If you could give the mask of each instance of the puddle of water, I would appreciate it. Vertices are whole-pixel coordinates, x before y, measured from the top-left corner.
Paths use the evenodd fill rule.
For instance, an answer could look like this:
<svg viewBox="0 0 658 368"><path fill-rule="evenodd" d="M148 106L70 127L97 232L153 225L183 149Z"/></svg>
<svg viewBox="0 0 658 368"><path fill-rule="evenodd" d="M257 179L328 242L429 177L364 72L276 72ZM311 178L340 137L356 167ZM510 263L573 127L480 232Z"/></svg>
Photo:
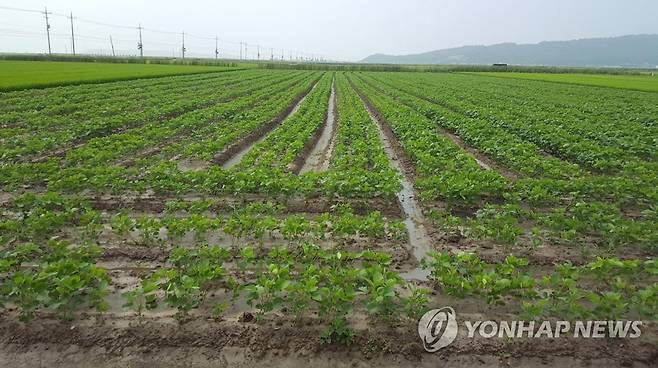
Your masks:
<svg viewBox="0 0 658 368"><path fill-rule="evenodd" d="M263 133L263 136L234 155L221 166L225 169L229 169L238 164L247 153L257 144L265 140L271 131ZM297 112L307 97L316 87L318 83L316 82L311 89L294 107L289 114L284 117L281 121L282 122L272 129L272 130L281 125L285 120L289 118Z"/></svg>
<svg viewBox="0 0 658 368"><path fill-rule="evenodd" d="M404 171L391 144L379 123L368 108L369 114L376 126L385 151L393 168L400 173L401 179L402 189L397 193L397 197L401 204L405 215L404 223L407 228L409 241L414 256L420 265L420 262L432 248L430 238L424 226L425 222L421 207L415 199L413 185L409 179L404 175ZM400 276L407 280L412 280L427 281L430 272L419 267Z"/></svg>
<svg viewBox="0 0 658 368"><path fill-rule="evenodd" d="M320 137L300 171L300 173L305 173L311 171L324 171L328 169L329 164L332 153L333 141L333 133L335 126L335 116L334 112L335 106L335 81L332 82L331 93L329 98L327 119L325 123L325 126Z"/></svg>

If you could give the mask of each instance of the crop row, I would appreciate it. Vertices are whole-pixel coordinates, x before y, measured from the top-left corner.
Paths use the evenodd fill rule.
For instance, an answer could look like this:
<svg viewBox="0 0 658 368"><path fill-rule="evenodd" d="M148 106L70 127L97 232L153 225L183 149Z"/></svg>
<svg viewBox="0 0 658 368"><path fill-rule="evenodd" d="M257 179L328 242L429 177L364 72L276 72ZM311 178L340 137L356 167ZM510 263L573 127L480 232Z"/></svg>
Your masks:
<svg viewBox="0 0 658 368"><path fill-rule="evenodd" d="M415 106L430 106L422 99L405 98L404 93L392 93L385 89L377 88L360 78L354 78L371 103L387 122L414 165L416 173L415 185L421 192L421 198L427 201L441 200L448 208L430 212L430 218L445 231L475 239L494 241L500 244L514 244L523 239L530 247L553 243L577 244L586 241L606 246L629 246L642 245L654 253L657 239L655 210L644 211L644 218L628 219L617 205L601 201L610 198L614 191L601 191L599 200L594 196L572 191L579 182L574 178L571 183L560 180L532 179L509 180L498 173L480 167L475 160L450 139L443 136L437 126L448 121L465 140L486 152L508 152L510 142L499 138L495 130L488 130L475 121L431 119ZM452 214L453 209L466 208L473 214L465 219ZM616 180L597 176L598 185L605 185L605 178L612 181L606 185L613 188ZM617 188L620 197L629 193ZM493 154L493 158L499 159L500 155ZM629 200L640 198L633 196Z"/></svg>
<svg viewBox="0 0 658 368"><path fill-rule="evenodd" d="M80 177L86 175L94 178L97 190L107 187L99 184L103 181L117 185L117 180L125 181L126 168L103 165L110 161L148 146L152 146L181 134L192 134L194 129L205 129L227 119L239 119L242 113L254 105L269 101L270 94L279 89L290 89L309 77L307 74L295 76L291 82L285 76L269 81L269 88L265 88L261 85L248 84L236 92L245 96L231 101L189 113L162 123L155 122L119 134L93 139L83 146L68 152L65 161L70 167L62 172L59 161L51 160L43 164L16 164L3 167L6 180L5 185L35 183L46 181L61 188L67 188L69 183L76 183L76 188L91 184ZM71 186L68 190L76 190ZM77 167L82 164L86 167Z"/></svg>
<svg viewBox="0 0 658 368"><path fill-rule="evenodd" d="M70 103L75 106L92 102L96 98L109 98L116 97L117 92L127 89L146 89L178 83L185 81L201 81L220 77L215 73L199 74L173 76L150 79L140 79L94 84L87 84L37 89L29 89L3 93L3 98L0 102L0 110L4 113L14 112L25 113L35 113L42 110L49 111L57 111L57 106L47 102L51 101L55 104L63 104Z"/></svg>
<svg viewBox="0 0 658 368"><path fill-rule="evenodd" d="M630 165L647 165L641 161L645 158L652 160L656 159L655 141L658 133L655 129L634 123L631 116L620 119L609 118L590 113L596 106L590 106L581 100L579 110L587 109L579 117L575 117L577 108L569 105L558 106L550 105L546 106L538 100L529 101L523 100L524 95L541 95L552 94L548 88L543 92L522 90L517 92L520 96L507 97L498 93L491 87L482 92L469 88L479 80L472 81L470 77L464 77L446 82L425 77L393 77L397 87L442 103L472 117L480 117L526 140L534 143L546 151L593 169L616 172L626 168ZM652 94L639 94L642 98L632 100L632 106L649 105L656 102ZM459 90L469 90L468 96L460 96ZM421 78L426 84L415 83L415 78ZM492 93L496 93L497 99L491 100ZM533 85L533 81L524 84ZM587 98L583 90L583 99Z"/></svg>
<svg viewBox="0 0 658 368"><path fill-rule="evenodd" d="M294 161L314 132L322 125L328 109L328 102L333 76L326 73L311 92L307 95L297 111L293 115L286 119L263 140L254 145L235 168L237 170L243 170L253 167L257 167L284 170Z"/></svg>
<svg viewBox="0 0 658 368"><path fill-rule="evenodd" d="M530 270L526 259L509 256L502 262L494 265L488 264L472 253L462 253L455 255L444 253L431 253L424 263L424 267L430 270L430 279L446 294L460 297L477 296L484 298L489 304L515 303L520 307L522 317L532 320L542 317L558 317L564 319L609 319L616 320L632 315L639 315L652 318L658 315L658 284L654 280L658 273L658 263L655 259L646 261L632 259L626 260L600 258L581 266L575 266L568 262L557 265L544 274L538 274Z"/></svg>
<svg viewBox="0 0 658 368"><path fill-rule="evenodd" d="M141 318L145 312L164 304L176 310L180 320L204 306L208 306L213 317L219 318L233 301L241 299L255 309L257 322L273 312L289 314L300 321L316 314L324 328L320 336L324 342L349 344L355 338L350 316L357 310L364 310L373 320L394 325L407 318L414 320L424 312L428 303L428 291L407 283L391 268L389 255L370 251L356 252L328 250L306 243L294 246L278 247L265 251L246 246L236 256L221 247L202 246L194 249L174 248L169 254L167 266L143 276L138 285L123 294L127 305ZM514 300L520 303L523 317L531 320L540 316L558 316L566 320L587 318L618 320L639 314L651 318L658 312L658 290L655 284L645 285L657 272L655 261L622 260L601 258L584 266L560 265L540 276L528 273L527 260L510 256L495 266L486 264L472 254L451 255L434 253L423 265L431 271L431 278L443 292L460 297L476 295L485 298L489 303L502 304ZM101 312L108 310L107 298L112 280L107 270L95 265L102 253L100 248L90 245L71 247L65 242L52 240L44 245L30 243L3 250L0 256L0 308L17 307L22 320L27 323L39 312L55 311L61 318L72 319L77 311L92 307ZM211 298L219 290L231 295L231 300L219 300Z"/></svg>
<svg viewBox="0 0 658 368"><path fill-rule="evenodd" d="M206 74L202 76L173 78L165 80L153 79L138 86L126 86L122 89L116 88L99 89L93 92L78 91L74 94L63 97L53 90L50 95L41 97L37 96L18 100L10 106L17 110L0 111L3 118L3 123L14 128L12 132L22 134L40 129L56 130L66 126L78 120L84 120L97 117L89 112L102 111L102 116L106 117L121 113L123 109L130 111L145 107L144 101L153 100L167 90L179 89L183 91L204 87L211 83L221 84L239 81L241 76L249 78L263 78L267 74L255 73L221 73L219 74ZM68 87L75 91L75 87Z"/></svg>
<svg viewBox="0 0 658 368"><path fill-rule="evenodd" d="M521 139L488 120L469 116L449 109L439 102L431 102L432 98L438 100L445 96L437 96L433 91L425 91L427 98L385 85L379 85L378 90L390 94L394 93L397 100L404 104L413 108L446 129L454 132L468 144L507 167L523 174L537 177L517 181L518 191L522 198L532 203L541 204L557 203L565 199L574 200L584 199L589 200L613 201L621 205L629 205L643 209L650 208L658 199L658 191L655 184L658 177L646 167L640 165L635 175L623 176L591 175L581 169L577 166L556 158L543 155L537 146ZM367 78L368 83L375 83L372 78Z"/></svg>
<svg viewBox="0 0 658 368"><path fill-rule="evenodd" d="M181 211L183 202L170 202L163 216L146 215L132 216L127 212L121 211L111 217L93 209L87 200L75 196L65 197L52 192L41 195L27 194L18 197L5 208L5 212L0 218L0 246L7 247L26 242L42 242L54 237L66 238L68 233L73 241L98 243L100 234L110 229L114 236L111 242L119 241L144 246L162 246L180 243L186 235L192 235L197 243L205 242L209 232L219 232L233 238L234 244L238 241L253 241L262 245L266 237L271 241L281 238L290 241L312 240L317 241L329 239L336 242L361 237L372 239L400 241L406 238L406 229L402 223L386 219L378 212L374 211L364 216L355 215L349 206L339 206L331 212L312 217L300 215L282 216L283 207L269 203L254 203L235 210L227 215L211 211L212 202L205 201L186 203L187 211Z"/></svg>
<svg viewBox="0 0 658 368"><path fill-rule="evenodd" d="M81 121L70 119L60 129L53 131L43 126L38 122L55 120L45 114L38 114L36 118L28 122L32 126L41 127L36 134L29 133L8 138L2 142L2 152L1 157L5 160L12 160L38 153L47 154L47 150L81 140L87 140L146 125L158 123L187 113L194 110L208 108L218 103L232 99L246 92L235 92L231 89L222 90L218 93L217 81L209 81L186 90L175 87L171 90L161 90L154 95L151 100L141 101L138 94L133 94L133 100L139 106L146 107L133 111L121 102L108 105L100 104L86 111L86 119ZM252 82L243 80L237 75L227 81L228 85L238 83L239 87L245 85L252 88L247 91L256 91L261 87L258 79ZM109 108L119 109L120 113L113 115L105 116L105 111ZM278 76L268 76L265 80L273 78Z"/></svg>

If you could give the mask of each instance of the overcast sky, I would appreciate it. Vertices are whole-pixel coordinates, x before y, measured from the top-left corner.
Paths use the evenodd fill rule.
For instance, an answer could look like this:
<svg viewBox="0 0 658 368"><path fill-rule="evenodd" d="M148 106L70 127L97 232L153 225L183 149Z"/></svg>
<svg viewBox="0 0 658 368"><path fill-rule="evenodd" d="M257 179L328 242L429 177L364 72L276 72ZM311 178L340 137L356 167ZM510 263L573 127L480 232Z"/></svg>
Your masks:
<svg viewBox="0 0 658 368"><path fill-rule="evenodd" d="M211 56L214 50L214 40L196 37L220 37L220 52L229 56L239 56L239 41L247 41L249 57L256 57L256 45L261 45L261 58L271 58L271 47L275 58L280 58L283 47L287 59L293 53L319 54L329 59L357 61L373 53L402 54L422 52L456 46L505 42L532 43L548 40L559 40L632 34L658 33L658 0L495 0L328 0L322 1L300 0L196 0L174 1L114 0L110 1L80 0L0 0L0 6L41 10L44 6L56 13L72 13L81 20L74 20L77 52L110 52L110 34L114 40L116 52L122 54L136 54L137 29L115 28L87 23L83 19L133 27L140 23L149 30L144 32L144 48L147 54L180 55L181 34L156 33L150 30L191 33L186 40L188 55ZM43 14L12 11L0 8L0 51L43 52L47 49ZM53 52L70 52L71 46L69 20L53 13L51 23Z"/></svg>

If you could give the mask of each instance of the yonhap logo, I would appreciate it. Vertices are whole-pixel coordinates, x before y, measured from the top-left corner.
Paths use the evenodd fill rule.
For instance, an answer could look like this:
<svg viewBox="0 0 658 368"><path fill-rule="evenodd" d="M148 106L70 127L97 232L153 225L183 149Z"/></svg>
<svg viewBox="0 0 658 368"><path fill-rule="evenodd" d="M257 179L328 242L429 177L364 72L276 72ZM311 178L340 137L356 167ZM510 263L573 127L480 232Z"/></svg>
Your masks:
<svg viewBox="0 0 658 368"><path fill-rule="evenodd" d="M460 322L465 326L463 338L480 338L488 339L493 338L547 338L554 339L569 336L576 338L628 338L632 339L639 338L642 334L641 327L643 322L639 320L631 321L618 320L576 321L559 320L555 321L551 320L537 321L516 320L508 321L480 320L470 321L466 319ZM418 332L426 352L435 352L451 344L456 338L459 330L456 314L453 308L447 306L442 308L429 310L420 319L418 323Z"/></svg>
<svg viewBox="0 0 658 368"><path fill-rule="evenodd" d="M442 348L447 346L453 342L457 336L458 328L455 311L450 307L445 307L438 309L433 309L427 312L420 318L418 326L418 331L426 351L431 352L435 352Z"/></svg>

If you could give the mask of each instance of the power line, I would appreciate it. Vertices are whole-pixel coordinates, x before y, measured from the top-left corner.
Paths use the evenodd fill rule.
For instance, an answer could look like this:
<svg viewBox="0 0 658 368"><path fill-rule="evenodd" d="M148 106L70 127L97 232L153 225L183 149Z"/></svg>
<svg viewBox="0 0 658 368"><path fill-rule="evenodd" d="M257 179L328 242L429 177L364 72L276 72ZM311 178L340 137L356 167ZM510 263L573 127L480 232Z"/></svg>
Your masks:
<svg viewBox="0 0 658 368"><path fill-rule="evenodd" d="M73 17L72 12L67 14L49 11L44 7L44 11L17 7L5 6L0 6L0 9L14 11L39 14L43 14L46 19L46 34L48 45L48 52L52 55L51 32L50 16L67 18L70 22L72 51L75 56L76 50L75 40L76 36L74 30L73 19L79 22L113 28L128 29L137 29L139 33L139 37L138 48L140 52L140 57L144 57L142 31L168 35L175 35L180 33L172 31L158 29L147 27L142 27L141 24L137 27L99 21L82 17ZM188 33L184 35L192 38L211 41L215 41L215 58L218 58L219 52L218 43L233 44L240 47L240 59L249 60L248 45L245 41L234 41L221 39L217 36L212 37ZM266 45L257 44L256 57L260 61L260 46L271 48L270 60L274 60L273 51L274 47ZM98 37L77 35L78 38L97 39L108 39ZM297 60L304 59L297 50ZM309 60L318 60L318 57L313 57ZM284 52L282 51L282 61L284 58ZM181 53L184 58L184 56L186 50ZM242 48L244 44L244 55Z"/></svg>
<svg viewBox="0 0 658 368"><path fill-rule="evenodd" d="M51 49L50 30L50 26L48 16L49 12L48 14L47 8L44 8L44 10L43 14L45 15L46 25L47 36L48 44L48 52L50 56L52 53Z"/></svg>
<svg viewBox="0 0 658 368"><path fill-rule="evenodd" d="M185 50L186 52L185 43L185 33L183 30L182 35L182 59L186 58L185 57Z"/></svg>
<svg viewBox="0 0 658 368"><path fill-rule="evenodd" d="M73 16L71 11L70 15L69 20L70 18L71 32L72 50L72 52L74 56L76 55L75 46L75 40L73 24Z"/></svg>
<svg viewBox="0 0 658 368"><path fill-rule="evenodd" d="M138 48L140 53L140 57L143 58L143 50L142 33L142 28L140 23L138 28L139 32L139 37Z"/></svg>
<svg viewBox="0 0 658 368"><path fill-rule="evenodd" d="M27 9L12 7L4 6L0 6L0 9L25 12L36 13L44 13L41 11L37 10Z"/></svg>

